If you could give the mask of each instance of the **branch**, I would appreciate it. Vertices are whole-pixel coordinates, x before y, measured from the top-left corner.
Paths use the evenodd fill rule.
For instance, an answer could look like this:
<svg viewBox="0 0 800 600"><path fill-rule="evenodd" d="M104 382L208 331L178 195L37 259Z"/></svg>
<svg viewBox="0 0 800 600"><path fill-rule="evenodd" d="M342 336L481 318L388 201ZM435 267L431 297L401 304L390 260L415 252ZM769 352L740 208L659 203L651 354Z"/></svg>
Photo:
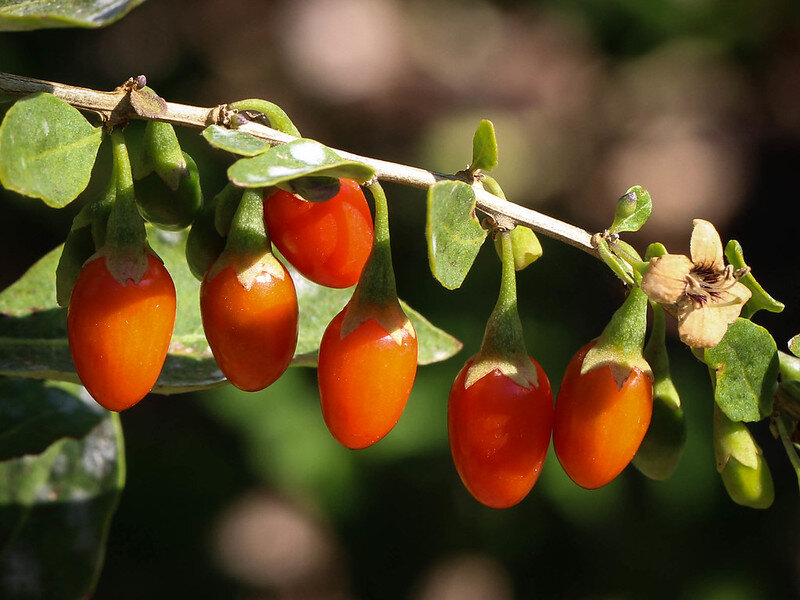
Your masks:
<svg viewBox="0 0 800 600"><path fill-rule="evenodd" d="M211 124L223 124L220 120L224 106L208 108L166 102L166 109L155 118L142 116L128 103L128 90L122 87L110 92L104 92L25 77L0 72L0 93L22 96L39 92L49 93L65 101L76 108L97 113L107 120L149 119L202 129ZM501 215L542 234L569 244L597 257L598 253L591 242L591 235L585 230L535 211L502 199L484 190L476 189L477 208L491 215ZM458 179L454 176L436 173L423 169L362 156L334 149L341 157L363 163L373 168L379 179L427 190L436 181ZM293 141L294 137L254 122L245 122L238 129L276 145Z"/></svg>

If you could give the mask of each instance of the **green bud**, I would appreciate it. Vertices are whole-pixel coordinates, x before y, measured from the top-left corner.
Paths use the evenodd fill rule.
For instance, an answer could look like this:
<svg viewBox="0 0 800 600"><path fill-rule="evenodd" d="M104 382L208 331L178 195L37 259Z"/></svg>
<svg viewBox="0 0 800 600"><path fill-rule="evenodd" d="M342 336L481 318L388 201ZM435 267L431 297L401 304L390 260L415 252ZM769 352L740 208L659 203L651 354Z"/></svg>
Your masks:
<svg viewBox="0 0 800 600"><path fill-rule="evenodd" d="M617 203L615 214L615 219L622 220L632 215L635 211L637 207L637 197L635 191L629 191L629 192L620 197Z"/></svg>
<svg viewBox="0 0 800 600"><path fill-rule="evenodd" d="M523 226L517 226L510 232L513 250L513 258L515 271L520 271L539 259L543 253L541 245L536 235L530 228ZM494 239L495 248L499 256L502 260L502 248L500 235Z"/></svg>
<svg viewBox="0 0 800 600"><path fill-rule="evenodd" d="M56 270L56 291L58 305L64 307L68 306L72 290L79 274L84 264L95 252L95 248L91 227L81 227L70 231L65 241L61 255Z"/></svg>
<svg viewBox="0 0 800 600"><path fill-rule="evenodd" d="M153 169L172 190L177 190L182 180L186 178L188 167L183 153L172 125L156 121L149 121L146 126L142 144L142 151L143 155L141 159L142 175L146 174L148 165L152 165Z"/></svg>
<svg viewBox="0 0 800 600"><path fill-rule="evenodd" d="M681 458L686 442L686 427L679 396L670 375L669 360L665 344L665 322L664 311L658 304L650 302L653 313L651 336L644 350L644 356L653 371L653 412L648 430L632 462L638 470L651 479L664 480L671 476Z"/></svg>
<svg viewBox="0 0 800 600"><path fill-rule="evenodd" d="M729 420L715 404L714 423L714 442L717 467L726 490L733 501L741 505L753 508L768 508L774 500L774 488L771 473L760 448L744 423Z"/></svg>
<svg viewBox="0 0 800 600"><path fill-rule="evenodd" d="M187 176L181 178L177 190L173 190L156 174L151 174L139 181L135 182L135 194L137 204L142 215L146 220L163 229L172 230L182 229L190 225L202 207L202 195L199 178L199 173L195 162L188 154L183 153L187 169Z"/></svg>
<svg viewBox="0 0 800 600"><path fill-rule="evenodd" d="M642 473L649 478L656 480L664 480L670 477L680 461L686 442L686 430L683 409L658 396L654 397L653 412L650 425L644 439L632 461L633 465Z"/></svg>
<svg viewBox="0 0 800 600"><path fill-rule="evenodd" d="M224 237L219 234L215 226L216 198L204 206L197 217L190 230L187 239L185 252L188 265L192 273L197 279L202 280L207 272L223 251L226 241Z"/></svg>

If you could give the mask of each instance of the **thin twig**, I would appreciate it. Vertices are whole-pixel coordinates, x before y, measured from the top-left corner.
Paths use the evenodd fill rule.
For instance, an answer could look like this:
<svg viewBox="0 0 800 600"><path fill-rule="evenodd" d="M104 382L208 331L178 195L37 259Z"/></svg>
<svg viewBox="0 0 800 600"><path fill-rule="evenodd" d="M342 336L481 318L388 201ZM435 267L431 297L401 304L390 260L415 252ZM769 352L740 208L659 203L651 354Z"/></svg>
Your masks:
<svg viewBox="0 0 800 600"><path fill-rule="evenodd" d="M0 93L21 96L39 92L50 93L79 109L96 112L107 118L113 116L123 119L143 118L203 129L211 123L219 123L220 107L207 108L168 102L165 110L154 119L138 114L127 100L127 92L121 88L111 92L105 92L24 77L0 72ZM592 244L589 232L541 213L504 200L484 190L476 189L477 208L491 215L502 215L537 232L569 244L597 257L598 253ZM344 151L333 149L337 154L346 159L361 162L373 168L380 180L426 189L441 180L456 179L455 176L436 173L423 169L362 156ZM257 123L247 122L237 128L273 144L287 143L297 138Z"/></svg>

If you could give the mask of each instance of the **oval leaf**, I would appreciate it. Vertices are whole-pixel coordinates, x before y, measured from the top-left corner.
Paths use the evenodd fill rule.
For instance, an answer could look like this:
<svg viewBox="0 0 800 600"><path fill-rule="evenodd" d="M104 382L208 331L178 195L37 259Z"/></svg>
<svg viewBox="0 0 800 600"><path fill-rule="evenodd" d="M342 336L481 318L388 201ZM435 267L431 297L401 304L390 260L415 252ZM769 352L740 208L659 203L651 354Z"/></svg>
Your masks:
<svg viewBox="0 0 800 600"><path fill-rule="evenodd" d="M0 461L31 454L39 454L56 441L66 437L84 438L101 420L107 412L90 399L83 388L69 384L0 377Z"/></svg>
<svg viewBox="0 0 800 600"><path fill-rule="evenodd" d="M0 294L0 374L78 382L69 351L66 329L66 309L56 306L54 271L62 248L58 247L40 260L19 280ZM175 329L166 362L154 390L158 393L168 394L213 387L226 381L213 358L203 332L198 300L200 283L191 273L185 259L186 232L167 232L150 228L148 237L151 246L163 260L175 283L178 303ZM352 293L352 289L331 289L309 282L293 271L301 311L299 339L294 366L316 365L315 353L328 322L343 308ZM417 330L420 364L442 360L456 353L461 347L457 340L430 324L412 310L404 306Z"/></svg>
<svg viewBox="0 0 800 600"><path fill-rule="evenodd" d="M466 183L455 181L439 181L429 189L428 196L426 234L428 242L430 268L435 278L447 289L455 289L461 286L474 261L487 234L474 214L476 201L474 190Z"/></svg>
<svg viewBox="0 0 800 600"><path fill-rule="evenodd" d="M314 175L350 179L363 184L374 176L374 170L365 164L343 159L327 147L313 140L301 139L286 144L277 146L254 157L241 159L228 168L228 176L231 182L240 187L263 187L272 186L304 176Z"/></svg>
<svg viewBox="0 0 800 600"><path fill-rule="evenodd" d="M234 129L230 129L217 125L211 125L202 131L203 136L212 147L231 153L249 157L255 156L269 149L271 146L266 140L260 139L248 133Z"/></svg>
<svg viewBox="0 0 800 600"><path fill-rule="evenodd" d="M614 220L609 230L612 233L629 232L638 231L650 217L652 210L652 202L650 194L640 186L632 186L618 201Z"/></svg>
<svg viewBox="0 0 800 600"><path fill-rule="evenodd" d="M53 600L71 600L90 597L95 587L103 560L109 524L124 486L125 472L123 442L118 416L104 411L106 416L81 440L63 440L52 445L42 455L25 457L0 463L0 598L9 599L47 598Z"/></svg>
<svg viewBox="0 0 800 600"><path fill-rule="evenodd" d="M473 155L472 162L469 168L470 171L490 171L496 167L498 163L498 149L494 126L492 122L488 120L482 120L477 128L473 138Z"/></svg>
<svg viewBox="0 0 800 600"><path fill-rule="evenodd" d="M784 309L785 305L781 302L776 300L769 295L756 280L751 271L739 279L752 293L751 297L745 305L742 311L742 317L749 318L759 310L763 309L770 312L779 313ZM725 251L725 255L728 261L734 268L739 269L747 267L743 254L742 248L740 244L737 240L730 240L726 246Z"/></svg>
<svg viewBox="0 0 800 600"><path fill-rule="evenodd" d="M50 206L59 208L68 204L82 192L88 184L102 136L102 129L92 126L79 111L64 101L49 94L39 93L20 100L9 109L0 128L0 182L6 188L28 196L40 198Z"/></svg>
<svg viewBox="0 0 800 600"><path fill-rule="evenodd" d="M733 421L757 421L772 413L773 391L778 376L779 360L775 341L767 330L746 319L738 318L729 328L722 340L717 346L705 350L705 363L716 372L715 401L727 418Z"/></svg>
<svg viewBox="0 0 800 600"><path fill-rule="evenodd" d="M121 18L145 0L117 0L113 2L106 0L39 0L35 2L28 0L1 0L0 5L0 31L32 30L46 28L77 27L97 28L107 25Z"/></svg>

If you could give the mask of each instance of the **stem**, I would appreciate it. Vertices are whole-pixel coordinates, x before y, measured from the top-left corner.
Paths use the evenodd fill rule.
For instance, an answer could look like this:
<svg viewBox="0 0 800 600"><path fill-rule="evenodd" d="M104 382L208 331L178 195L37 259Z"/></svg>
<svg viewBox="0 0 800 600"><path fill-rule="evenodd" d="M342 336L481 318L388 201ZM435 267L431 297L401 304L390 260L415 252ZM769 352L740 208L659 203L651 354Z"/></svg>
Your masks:
<svg viewBox="0 0 800 600"><path fill-rule="evenodd" d="M263 209L263 203L261 189L248 189L244 191L230 227L225 250L239 255L259 258L270 249L270 240L264 224Z"/></svg>
<svg viewBox="0 0 800 600"><path fill-rule="evenodd" d="M783 417L778 417L775 421L778 429L779 435L785 450L798 478L798 485L800 485L800 458L786 428Z"/></svg>
<svg viewBox="0 0 800 600"><path fill-rule="evenodd" d="M211 124L223 124L220 107L206 108L167 102L166 109L156 118L148 119L137 113L125 100L127 92L121 89L110 92L104 92L8 74L0 72L0 93L22 96L39 92L50 93L77 108L98 113L105 117L155 120L202 129ZM475 189L477 208L490 215L500 215L540 233L571 245L598 258L598 253L591 243L591 235L583 229L505 200L485 190ZM439 180L456 180L455 176L441 174L423 169L362 156L334 149L342 158L360 162L374 168L378 179L426 190ZM253 122L247 122L236 128L273 144L281 144L293 141L295 137Z"/></svg>
<svg viewBox="0 0 800 600"><path fill-rule="evenodd" d="M503 231L498 234L501 240L502 256L501 286L498 300L488 321L480 351L481 355L509 360L516 359L516 363L527 358L527 354L522 326L517 307L516 278L512 241L510 232Z"/></svg>
<svg viewBox="0 0 800 600"><path fill-rule="evenodd" d="M112 177L116 184L116 196L109 216L106 239L109 244L121 249L141 249L145 247L146 237L144 223L139 214L135 202L132 172L124 135L121 129L116 129L110 134L112 147L113 164Z"/></svg>
<svg viewBox="0 0 800 600"><path fill-rule="evenodd" d="M380 184L376 182L367 187L374 198L375 210L373 249L363 269L354 297L358 297L359 301L365 302L377 305L384 305L397 300L396 282L392 264L388 215L388 203L384 192Z"/></svg>

